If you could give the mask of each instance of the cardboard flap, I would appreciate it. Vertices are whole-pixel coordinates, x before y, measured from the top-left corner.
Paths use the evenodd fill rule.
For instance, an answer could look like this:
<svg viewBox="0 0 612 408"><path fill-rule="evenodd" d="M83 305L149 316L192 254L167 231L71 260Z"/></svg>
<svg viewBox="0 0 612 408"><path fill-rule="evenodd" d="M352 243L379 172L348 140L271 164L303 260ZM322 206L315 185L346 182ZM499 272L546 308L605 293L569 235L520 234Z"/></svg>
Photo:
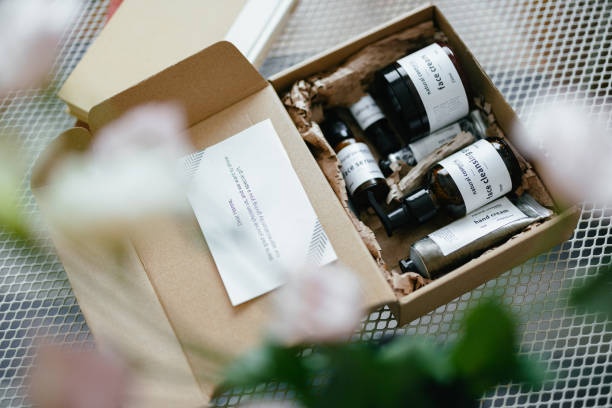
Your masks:
<svg viewBox="0 0 612 408"><path fill-rule="evenodd" d="M53 241L80 308L95 339L115 349L131 359L140 363L139 369L133 371L127 391L128 405L135 407L189 407L202 406L207 400L195 378L180 343L133 246L126 244L123 256L118 258L110 248L93 240L77 240L65 234L52 224L47 224L48 232ZM32 189L43 217L50 211L49 203L45 198L49 172L67 155L87 150L92 136L86 128L75 127L66 131L52 141L36 161L31 178ZM167 380L170 371L173 381Z"/></svg>
<svg viewBox="0 0 612 408"><path fill-rule="evenodd" d="M236 20L247 0L225 0L222 7L211 0L186 0L176 1L154 0L131 0L124 1L93 42L59 91L59 97L69 105L71 113L87 123L90 109L104 100L126 89L224 38Z"/></svg>
<svg viewBox="0 0 612 408"><path fill-rule="evenodd" d="M271 296L262 296L237 307L231 305L215 264L195 218L186 220L170 218L157 224L131 240L134 259L132 274L139 279L139 286L145 287L149 294L147 310L155 305L158 320L169 324L165 329L171 338L173 358L180 366L185 376L194 375L193 379L206 399L213 395L216 386L210 379L211 368L193 346L214 348L230 355L236 355L258 344L266 333L268 323L274 316L276 307ZM272 86L267 85L262 89L247 96L191 126L188 132L196 149L203 149L221 141L263 120L270 119L284 146L303 186L341 262L354 270L362 284L363 303L370 309L375 309L384 304L392 304L397 300L375 262L365 247L298 132ZM104 333L108 323L91 302L101 299L88 284L91 277L85 271L95 271L99 279L107 279L107 271L112 270L112 257L76 257L79 251L67 246L60 236L53 236L54 240L81 305L95 333ZM73 128L60 135L38 160L33 177L33 184L43 185L51 168L68 153L86 149L91 141L92 135L84 128ZM126 293L125 289L117 287L115 293ZM137 338L142 334L125 331ZM189 396L198 396L191 387ZM109 101L109 110L113 107L114 98ZM234 88L235 84L227 83L228 88ZM95 268L88 265L96 262Z"/></svg>
<svg viewBox="0 0 612 408"><path fill-rule="evenodd" d="M131 108L144 103L159 101L176 101L184 106L190 126L224 109L267 86L267 82L238 50L235 46L226 41L221 41L162 71L157 74L93 107L89 116L89 123L94 134L99 129Z"/></svg>
<svg viewBox="0 0 612 408"><path fill-rule="evenodd" d="M163 235L145 232L132 241L152 284L172 324L178 338L184 345L204 344L229 355L237 355L258 344L266 335L270 320L275 318L277 306L270 293L251 300L236 307L232 306L200 227L195 219L189 220L169 219L156 227ZM188 129L196 150L214 145L263 120L270 120L281 141L319 219L341 263L351 268L361 281L363 303L370 309L396 302L395 296L352 224L272 87L267 87ZM185 352L196 376L210 371L206 363L196 351L186 346ZM214 387L205 376L201 375L197 378L206 395L212 395ZM236 246L236 258L244 255Z"/></svg>

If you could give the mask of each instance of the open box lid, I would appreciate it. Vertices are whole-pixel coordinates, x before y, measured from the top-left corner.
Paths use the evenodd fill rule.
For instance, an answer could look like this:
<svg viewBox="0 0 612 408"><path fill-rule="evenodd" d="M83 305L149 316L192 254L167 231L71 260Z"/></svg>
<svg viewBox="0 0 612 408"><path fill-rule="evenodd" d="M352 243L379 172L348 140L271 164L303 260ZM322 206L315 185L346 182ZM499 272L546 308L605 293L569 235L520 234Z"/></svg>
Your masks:
<svg viewBox="0 0 612 408"><path fill-rule="evenodd" d="M228 0L221 3L210 0L186 0L176 1L154 0L130 0L123 3L97 37L63 85L59 92L59 97L66 102L71 114L87 124L89 112L93 106L222 39L230 40L256 65L262 62L269 45L290 12L296 0Z"/></svg>
<svg viewBox="0 0 612 408"><path fill-rule="evenodd" d="M361 281L364 301L368 309L394 303L396 298L335 195L294 125L273 88L230 42L219 42L93 107L90 116L90 126L94 136L99 129L134 106L151 101L178 101L185 106L190 127L188 133L197 150L213 145L265 119L270 119L311 202L341 262L355 271ZM184 353L193 373L202 373L208 366L185 345L205 343L230 354L239 353L256 344L265 332L267 321L275 316L270 296L265 295L233 308L195 218L186 225L185 221L167 220L160 231L164 235L140 237L132 242L136 264L129 272L143 277L141 284L149 285ZM67 150L86 146L90 137L85 129L72 129L57 140L48 150ZM34 188L44 184L44 175L59 155L55 154L40 159L33 180ZM61 247L62 241L54 239L70 280L84 271L71 269L75 264L77 269L83 265L64 258L73 256ZM92 292L75 286L75 293L85 315L89 320L88 305L93 300L82 296L92 296ZM194 374L204 394L209 397L214 389L207 379ZM96 332L95 327L109 327L91 321L90 326L97 337L106 336L104 332ZM104 259L96 259L98 272L105 270ZM132 338L140 338L144 334L135 326ZM112 319L113 317L97 313L95 319Z"/></svg>

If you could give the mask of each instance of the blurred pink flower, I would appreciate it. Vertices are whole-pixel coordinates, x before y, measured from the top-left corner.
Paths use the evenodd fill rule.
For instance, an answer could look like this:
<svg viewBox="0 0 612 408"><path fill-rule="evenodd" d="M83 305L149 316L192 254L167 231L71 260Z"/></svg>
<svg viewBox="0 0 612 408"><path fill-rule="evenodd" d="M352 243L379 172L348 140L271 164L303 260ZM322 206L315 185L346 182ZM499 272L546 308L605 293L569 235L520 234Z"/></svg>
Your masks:
<svg viewBox="0 0 612 408"><path fill-rule="evenodd" d="M127 112L123 116L106 126L97 133L92 145L92 152L99 159L108 160L135 154L159 155L174 160L190 152L191 147L184 133L187 125L184 111L179 104L169 103L149 103Z"/></svg>
<svg viewBox="0 0 612 408"><path fill-rule="evenodd" d="M569 202L600 201L612 203L612 142L612 132L606 130L604 124L597 121L580 108L565 104L547 104L537 110L525 128L514 127L513 140L521 150L537 163L537 168L550 187L564 195Z"/></svg>
<svg viewBox="0 0 612 408"><path fill-rule="evenodd" d="M362 317L362 300L359 282L354 274L346 268L338 265L333 265L319 268L305 269L294 274L286 285L276 293L276 311L278 315L271 326L273 337L282 342L333 342L346 340L359 325Z"/></svg>
<svg viewBox="0 0 612 408"><path fill-rule="evenodd" d="M49 73L57 53L62 35L76 15L80 1L74 0L5 0L0 2L0 68L0 96L13 89L19 89L37 85L42 82Z"/></svg>
<svg viewBox="0 0 612 408"><path fill-rule="evenodd" d="M42 408L118 408L122 406L126 397L126 391L128 380L128 372L125 364L114 355L101 353L96 351L80 351L63 349L58 346L43 346L39 351L33 367L30 373L30 398L35 406Z"/></svg>
<svg viewBox="0 0 612 408"><path fill-rule="evenodd" d="M185 195L183 176L179 170L178 161L179 157L189 152L189 143L185 135L186 121L183 111L174 104L149 104L134 109L99 131L95 138L91 150L79 155L72 155L63 160L50 175L49 186L43 193L49 217L56 224L68 232L79 234L93 234L107 237L141 225L154 217L186 212L189 207Z"/></svg>

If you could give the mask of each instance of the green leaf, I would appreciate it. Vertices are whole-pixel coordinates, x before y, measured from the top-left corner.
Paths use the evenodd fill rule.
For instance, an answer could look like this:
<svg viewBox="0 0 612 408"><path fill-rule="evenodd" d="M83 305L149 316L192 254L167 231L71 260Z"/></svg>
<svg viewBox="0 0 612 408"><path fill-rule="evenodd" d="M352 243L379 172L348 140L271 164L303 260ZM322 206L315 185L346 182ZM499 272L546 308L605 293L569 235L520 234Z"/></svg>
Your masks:
<svg viewBox="0 0 612 408"><path fill-rule="evenodd" d="M443 349L430 340L421 338L415 338L403 336L396 339L383 348L380 354L380 359L383 364L387 366L389 370L403 372L404 374L397 373L401 377L406 375L406 368L416 372L420 377L425 375L436 381L443 383L449 381L452 375L452 369L447 351Z"/></svg>
<svg viewBox="0 0 612 408"><path fill-rule="evenodd" d="M381 387L382 383L380 376L386 374L377 365L375 360L376 348L371 344L360 342L355 344L333 345L317 348L314 355L324 355L327 363L326 367L316 373L324 380L312 395L312 406L319 408L358 407L365 407L372 406L376 399L386 391Z"/></svg>
<svg viewBox="0 0 612 408"><path fill-rule="evenodd" d="M299 357L304 347L285 347L275 344L269 344L245 356L232 365L227 372L227 385L255 386L271 381L282 381L296 389L299 402L305 407L328 408L348 407L353 408L412 406L421 408L449 406L460 407L477 407L478 399L487 389L501 382L513 381L537 384L542 378L542 371L538 365L526 358L517 355L515 324L513 317L506 309L494 301L489 300L483 302L469 312L464 321L462 334L454 345L443 347L428 339L403 336L383 345L360 342L352 344L317 345L313 352L304 358ZM316 378L322 379L317 387L311 387L311 381Z"/></svg>
<svg viewBox="0 0 612 408"><path fill-rule="evenodd" d="M541 372L534 367L538 367L524 359L517 357L517 338L513 316L502 305L490 299L483 301L468 313L463 323L463 334L457 341L451 352L451 359L453 363L458 377L467 384L473 395L481 395L489 388L499 383L508 381L537 383Z"/></svg>
<svg viewBox="0 0 612 408"><path fill-rule="evenodd" d="M0 152L0 228L24 240L28 240L30 235L26 220L19 202L19 177L20 171L14 160L7 156L8 150ZM0 149L6 149L5 143L0 143Z"/></svg>
<svg viewBox="0 0 612 408"><path fill-rule="evenodd" d="M381 364L386 380L388 406L404 406L408 401L410 406L426 407L447 406L461 406L456 392L452 391L454 384L453 369L450 363L448 350L440 346L430 339L403 336L397 338L381 350L380 357ZM445 398L449 398L450 404L441 403ZM458 393L464 393L460 389Z"/></svg>
<svg viewBox="0 0 612 408"><path fill-rule="evenodd" d="M600 270L597 275L587 280L584 285L573 290L570 296L570 303L588 312L599 313L603 313L608 319L612 319L612 266L608 265Z"/></svg>
<svg viewBox="0 0 612 408"><path fill-rule="evenodd" d="M228 385L233 386L253 386L271 380L284 380L296 376L295 372L301 369L301 363L297 355L298 351L293 348L288 348L275 344L268 344L263 347L252 351L243 356L231 364L228 368L225 375Z"/></svg>

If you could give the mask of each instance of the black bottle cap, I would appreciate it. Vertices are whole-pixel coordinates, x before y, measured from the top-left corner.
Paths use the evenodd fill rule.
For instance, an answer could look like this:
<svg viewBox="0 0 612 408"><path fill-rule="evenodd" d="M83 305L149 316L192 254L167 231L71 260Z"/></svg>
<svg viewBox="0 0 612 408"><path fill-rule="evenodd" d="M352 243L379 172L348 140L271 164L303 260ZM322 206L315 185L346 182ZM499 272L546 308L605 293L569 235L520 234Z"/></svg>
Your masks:
<svg viewBox="0 0 612 408"><path fill-rule="evenodd" d="M385 110L385 113L389 120L393 123L396 130L402 134L405 130L405 126L403 122L403 107L390 84L396 81L400 81L401 77L395 68L393 64L392 64L374 73L376 74L370 92Z"/></svg>
<svg viewBox="0 0 612 408"><path fill-rule="evenodd" d="M410 258L406 258L399 261L399 266L402 273L414 272L427 279L431 279L431 276L428 276L420 271L415 262Z"/></svg>
<svg viewBox="0 0 612 408"><path fill-rule="evenodd" d="M419 223L422 223L434 217L437 212L437 206L430 191L426 189L420 189L403 199L403 204L408 210L415 221Z"/></svg>
<svg viewBox="0 0 612 408"><path fill-rule="evenodd" d="M344 140L354 137L350 129L342 119L338 111L336 110L329 110L325 112L325 120L319 125L325 137L332 147L332 148Z"/></svg>
<svg viewBox="0 0 612 408"><path fill-rule="evenodd" d="M437 206L428 189L421 189L412 194L404 199L401 206L387 214L381 215L377 213L382 222L388 235L392 236L392 231L402 226L417 223L423 223L435 216L437 212Z"/></svg>
<svg viewBox="0 0 612 408"><path fill-rule="evenodd" d="M386 158L379 160L379 166L382 172L385 177L389 177L393 172L392 168L391 170L391 165L392 161L387 158Z"/></svg>
<svg viewBox="0 0 612 408"><path fill-rule="evenodd" d="M392 235L392 231L402 226L407 225L414 223L414 219L404 204L403 203L400 207L390 212L386 217L388 220L388 222L385 226L387 233L390 237Z"/></svg>
<svg viewBox="0 0 612 408"><path fill-rule="evenodd" d="M430 131L430 126L426 111L422 101L412 81L408 76L404 68L398 65L396 71L401 79L389 83L389 87L392 89L398 100L401 107L401 114L405 128L401 135L408 144L428 135Z"/></svg>
<svg viewBox="0 0 612 408"><path fill-rule="evenodd" d="M406 258L399 261L399 266L403 274L404 273L410 272L414 272L418 273L418 271L415 264L410 258Z"/></svg>

